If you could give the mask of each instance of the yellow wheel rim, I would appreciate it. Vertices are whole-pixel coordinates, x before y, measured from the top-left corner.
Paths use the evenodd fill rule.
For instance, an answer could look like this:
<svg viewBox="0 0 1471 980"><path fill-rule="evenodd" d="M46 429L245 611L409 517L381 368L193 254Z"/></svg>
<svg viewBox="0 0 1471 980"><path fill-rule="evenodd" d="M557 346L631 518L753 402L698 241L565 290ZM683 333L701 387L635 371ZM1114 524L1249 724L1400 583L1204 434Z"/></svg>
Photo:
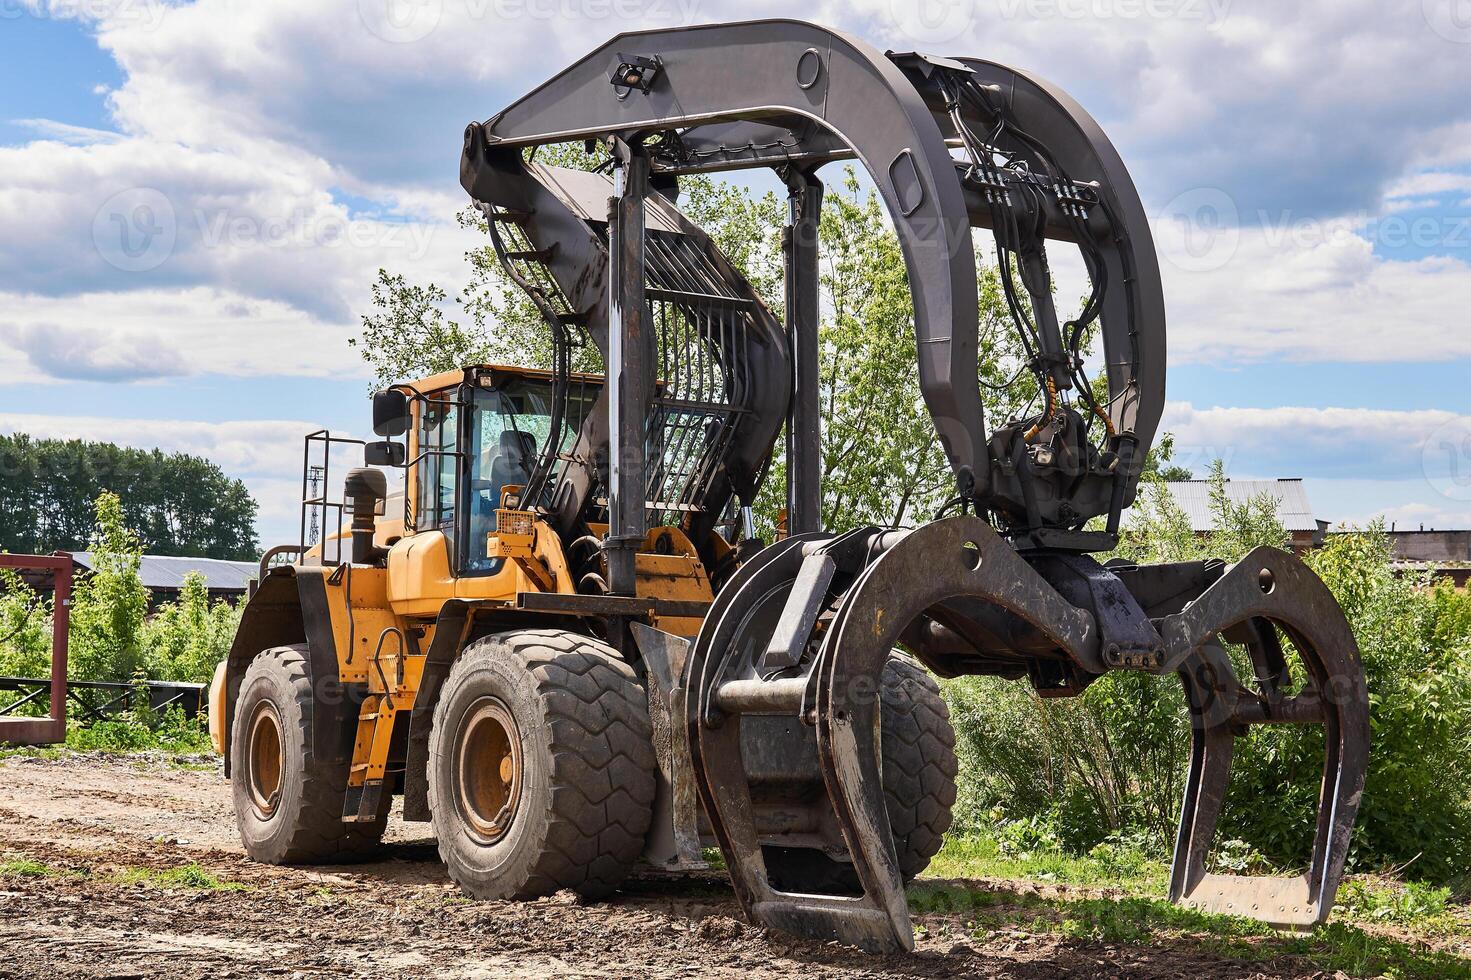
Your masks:
<svg viewBox="0 0 1471 980"><path fill-rule="evenodd" d="M484 844L492 844L501 839L513 823L519 801L522 777L522 759L519 732L512 715L501 701L493 697L485 697L476 702L464 717L456 747L457 798L460 811L472 835Z"/></svg>
<svg viewBox="0 0 1471 980"><path fill-rule="evenodd" d="M275 812L279 802L284 764L284 753L279 716L274 706L268 700L256 704L250 723L248 741L248 768L247 779L252 805L261 819L269 819Z"/></svg>

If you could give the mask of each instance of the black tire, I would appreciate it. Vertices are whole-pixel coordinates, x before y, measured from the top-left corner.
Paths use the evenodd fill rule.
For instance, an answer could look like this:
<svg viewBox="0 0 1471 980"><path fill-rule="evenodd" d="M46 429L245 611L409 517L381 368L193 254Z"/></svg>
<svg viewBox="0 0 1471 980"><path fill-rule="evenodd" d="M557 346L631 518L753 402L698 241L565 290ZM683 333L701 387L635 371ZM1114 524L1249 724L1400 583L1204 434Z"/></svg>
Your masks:
<svg viewBox="0 0 1471 980"><path fill-rule="evenodd" d="M608 646L587 636L554 629L534 629L490 635L469 645L452 667L436 705L429 749L428 795L439 851L453 879L471 896L484 899L534 898L569 888L588 898L601 898L615 891L641 856L652 817L656 767L645 691L632 669ZM485 764L496 756L479 747L489 738L508 753L513 742L520 754L499 767ZM483 773L495 768L505 791L484 789L494 781Z"/></svg>
<svg viewBox="0 0 1471 980"><path fill-rule="evenodd" d="M902 876L906 885L930 864L951 824L958 769L955 740L948 709L933 678L916 660L895 650L885 667L881 689L881 728L882 776L887 807ZM765 847L769 876L775 888L792 891L811 889L825 893L853 894L862 890L851 864L812 849Z"/></svg>
<svg viewBox="0 0 1471 980"><path fill-rule="evenodd" d="M895 651L885 667L882 690L882 722L883 780L901 870L906 884L923 871L939 851L953 819L958 762L955 750L956 740L949 712L933 676L911 657Z"/></svg>
<svg viewBox="0 0 1471 980"><path fill-rule="evenodd" d="M377 848L386 829L387 805L374 823L343 823L341 819L349 766L328 764L314 759L310 737L316 705L308 672L306 647L298 645L266 649L251 662L243 677L235 707L231 741L232 793L243 848L252 859L271 864L328 863L359 859ZM278 759L280 772L274 774L274 765L254 761L271 757ZM274 737L280 753L268 751Z"/></svg>

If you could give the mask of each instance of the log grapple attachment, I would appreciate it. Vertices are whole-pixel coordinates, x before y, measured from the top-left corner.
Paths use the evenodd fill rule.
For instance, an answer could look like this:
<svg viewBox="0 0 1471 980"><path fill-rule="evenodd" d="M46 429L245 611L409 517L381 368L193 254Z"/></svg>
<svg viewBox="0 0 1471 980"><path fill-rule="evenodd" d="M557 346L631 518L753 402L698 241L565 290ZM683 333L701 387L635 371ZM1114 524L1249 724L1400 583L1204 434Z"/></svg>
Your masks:
<svg viewBox="0 0 1471 980"><path fill-rule="evenodd" d="M871 528L841 536L790 539L760 553L724 590L689 656L689 724L697 784L742 902L750 915L768 926L884 951L914 947L876 751L878 675L891 648L903 643L941 676L981 671L953 638L986 636L984 672L1025 674L1090 680L1114 668L1180 675L1193 723L1193 743L1169 898L1211 912L1245 915L1283 926L1304 926L1326 919L1344 864L1368 756L1367 702L1357 648L1342 612L1319 579L1295 556L1273 549L1257 548L1236 564L1104 567L1084 558L1020 554L985 521L965 516L943 519L905 533ZM1207 874L1206 863L1229 780L1232 745L1253 724L1322 724L1327 745L1317 834L1306 875L1285 879ZM862 890L862 896L780 892L774 888L744 779L740 725L747 716L780 714L814 729L823 781ZM1243 686L1223 643L1242 644L1256 676L1254 690ZM1308 674L1294 695L1282 641L1296 650Z"/></svg>
<svg viewBox="0 0 1471 980"><path fill-rule="evenodd" d="M1177 675L1185 688L1193 740L1170 886L1171 900L1293 927L1323 921L1332 907L1364 781L1369 739L1367 692L1355 639L1333 595L1296 555L1261 547L1238 561L1137 565L1091 557L1117 545L1122 511L1133 502L1165 402L1164 296L1145 211L1124 164L1098 124L1068 95L1035 75L983 60L880 51L842 33L790 20L623 33L466 134L460 177L490 224L502 262L547 318L559 386L569 385L572 333L590 339L606 363L606 383L574 439L551 440L522 500L570 540L606 526L607 592L632 596L632 565L617 560L653 521L678 522L698 544L716 527L732 528L729 555L701 554L721 587L692 642L636 625L672 809L674 849L685 867L697 862L701 838L718 841L745 913L771 928L880 950L913 949L901 859L883 783L881 678L897 646L942 678L978 673L1028 681L1042 697L1073 697L1111 670ZM820 475L818 246L822 164L853 159L866 170L897 232L912 291L919 385L954 476L954 497L933 520L914 528L822 529ZM1207 870L1237 738L1264 724L1322 725L1325 753L1316 838L1301 878L1226 877ZM772 167L789 187L784 318L778 319L707 235L676 210L681 176ZM976 231L988 232L1038 408L988 430L980 399ZM764 549L749 530L749 510L785 427L787 535ZM1075 316L1059 316L1047 248L1077 248L1089 288ZM601 142L611 155L605 175L542 167L527 151L569 141Z"/></svg>

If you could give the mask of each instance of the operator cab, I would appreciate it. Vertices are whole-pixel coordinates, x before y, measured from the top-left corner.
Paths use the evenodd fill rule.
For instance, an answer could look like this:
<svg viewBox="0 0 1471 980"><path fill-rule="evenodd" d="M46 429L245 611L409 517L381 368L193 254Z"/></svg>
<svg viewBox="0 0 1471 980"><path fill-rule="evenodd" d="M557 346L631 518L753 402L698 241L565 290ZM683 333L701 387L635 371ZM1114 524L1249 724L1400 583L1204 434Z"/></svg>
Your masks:
<svg viewBox="0 0 1471 980"><path fill-rule="evenodd" d="M496 510L502 506L506 489L526 487L557 426L555 453L567 453L601 387L601 376L572 374L563 419L555 419L556 392L550 371L494 365L480 365L443 373L379 392L374 399L374 428L382 436L406 436L403 453L386 453L405 461L407 473L404 515L405 533L440 529L451 544L451 561L460 576L488 575L499 571L504 560L488 555L488 536L496 530ZM520 500L512 497L512 506L525 506Z"/></svg>

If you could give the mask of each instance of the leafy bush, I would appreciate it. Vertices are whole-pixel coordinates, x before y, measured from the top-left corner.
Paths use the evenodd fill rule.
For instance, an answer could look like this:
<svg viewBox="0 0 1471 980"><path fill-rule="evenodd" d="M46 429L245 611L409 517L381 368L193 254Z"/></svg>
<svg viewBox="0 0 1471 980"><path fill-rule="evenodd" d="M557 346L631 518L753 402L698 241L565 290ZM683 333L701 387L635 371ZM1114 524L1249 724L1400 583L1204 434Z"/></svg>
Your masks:
<svg viewBox="0 0 1471 980"><path fill-rule="evenodd" d="M95 722L86 726L77 725L68 729L65 746L75 751L95 751L117 753L156 751L179 754L207 754L213 751L203 719L187 719L180 708L175 705L159 716L142 708L127 716Z"/></svg>
<svg viewBox="0 0 1471 980"><path fill-rule="evenodd" d="M50 675L50 661L51 601L27 585L14 570L0 568L0 675L37 677Z"/></svg>
<svg viewBox="0 0 1471 980"><path fill-rule="evenodd" d="M1395 576L1382 526L1335 536L1307 558L1342 604L1362 650L1370 698L1373 746L1351 857L1351 868L1374 869L1412 862L1417 875L1442 881L1471 864L1471 599L1444 582ZM945 684L958 734L962 768L959 823L964 830L987 831L996 825L995 807L1007 821L1042 820L1073 853L1083 853L1115 833L1134 832L1163 854L1173 841L1190 740L1189 720L1178 680L1119 672L1099 679L1078 698L1042 701L1027 683L970 677ZM1255 726L1237 743L1232 778L1220 824L1220 840L1249 842L1245 853L1220 844L1215 862L1223 868L1243 861L1295 868L1305 863L1313 835L1323 754L1321 726ZM1234 560L1258 544L1283 545L1287 539L1270 496L1238 504L1228 500L1219 466L1212 474L1216 532L1201 540L1161 485L1145 486L1119 554L1137 561L1178 561L1211 556Z"/></svg>
<svg viewBox="0 0 1471 980"><path fill-rule="evenodd" d="M199 683L208 683L215 667L227 654L240 618L240 611L224 601L210 602L205 577L195 571L186 576L179 600L160 607L143 627L143 644L145 651L144 672L150 679Z"/></svg>
<svg viewBox="0 0 1471 980"><path fill-rule="evenodd" d="M120 500L106 492L96 502L97 524L92 537L93 570L77 580L71 607L69 674L75 680L127 681L136 677L207 684L217 663L227 654L239 619L239 611L223 601L211 603L204 577L194 572L187 576L178 602L164 604L148 615L149 594L139 576L142 548L138 538L126 525ZM34 677L49 676L52 604L9 570L0 570L0 674ZM208 751L208 742L201 723L185 722L181 716L154 717L145 710L133 718L105 721L87 728L74 728L68 735L69 748L123 751L160 748L171 751ZM31 713L42 714L48 705L38 699ZM98 695L93 701L109 700L112 694Z"/></svg>
<svg viewBox="0 0 1471 980"><path fill-rule="evenodd" d="M1137 833L1114 835L1095 845L1088 853L1088 858L1095 862L1106 877L1113 879L1131 879L1143 876L1149 868L1150 858L1147 840Z"/></svg>
<svg viewBox="0 0 1471 980"><path fill-rule="evenodd" d="M1036 814L1027 817L1002 823L996 837L999 852L1002 856L1009 857L1029 855L1035 852L1060 850L1061 843L1049 822Z"/></svg>

